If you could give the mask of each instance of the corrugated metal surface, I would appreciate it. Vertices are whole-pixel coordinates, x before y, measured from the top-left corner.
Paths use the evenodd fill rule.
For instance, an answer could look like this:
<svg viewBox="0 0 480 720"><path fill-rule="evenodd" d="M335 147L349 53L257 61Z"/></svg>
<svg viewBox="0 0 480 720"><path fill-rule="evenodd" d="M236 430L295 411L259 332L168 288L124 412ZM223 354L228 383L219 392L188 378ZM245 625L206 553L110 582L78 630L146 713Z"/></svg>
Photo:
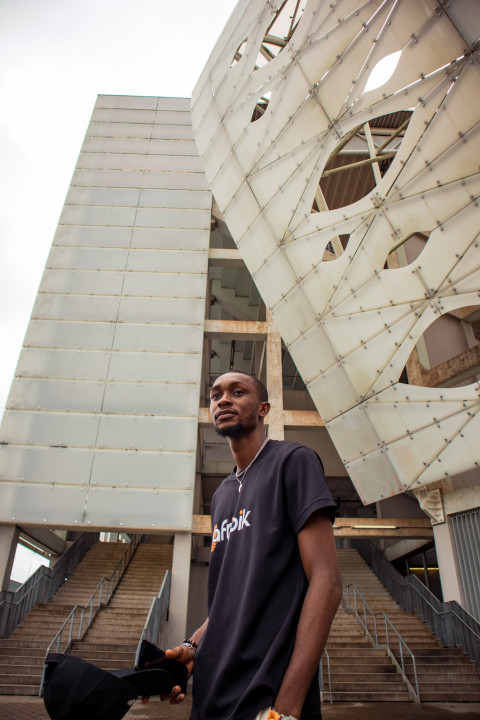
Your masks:
<svg viewBox="0 0 480 720"><path fill-rule="evenodd" d="M467 607L466 608L476 619L480 621L480 507L451 517L452 525L457 551L460 573Z"/></svg>
<svg viewBox="0 0 480 720"><path fill-rule="evenodd" d="M6 522L110 528L188 529L191 525L211 207L211 196L191 132L189 99L99 96L79 158L32 314L0 432L0 520Z"/></svg>

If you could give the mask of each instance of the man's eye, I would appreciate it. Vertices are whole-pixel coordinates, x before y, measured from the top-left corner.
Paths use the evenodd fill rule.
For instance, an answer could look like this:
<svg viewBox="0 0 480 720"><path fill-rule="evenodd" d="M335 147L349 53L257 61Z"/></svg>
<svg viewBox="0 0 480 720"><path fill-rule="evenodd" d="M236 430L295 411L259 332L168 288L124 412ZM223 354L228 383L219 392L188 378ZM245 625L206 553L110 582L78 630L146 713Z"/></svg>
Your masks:
<svg viewBox="0 0 480 720"><path fill-rule="evenodd" d="M215 400L218 399L219 395L218 393L213 393L215 394L211 394L211 400Z"/></svg>

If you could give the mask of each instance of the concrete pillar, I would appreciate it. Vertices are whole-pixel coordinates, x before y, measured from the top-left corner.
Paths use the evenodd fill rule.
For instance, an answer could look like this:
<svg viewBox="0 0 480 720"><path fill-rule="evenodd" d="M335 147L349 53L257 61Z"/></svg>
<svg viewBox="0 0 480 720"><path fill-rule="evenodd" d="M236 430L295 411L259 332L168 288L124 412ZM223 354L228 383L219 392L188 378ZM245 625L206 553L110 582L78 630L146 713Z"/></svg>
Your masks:
<svg viewBox="0 0 480 720"><path fill-rule="evenodd" d="M13 525L0 525L0 590L8 590L9 583L20 531L18 527Z"/></svg>
<svg viewBox="0 0 480 720"><path fill-rule="evenodd" d="M457 555L454 538L448 520L444 523L433 525L433 530L440 577L444 601L456 601L465 608L465 601L462 590L462 586L458 568Z"/></svg>
<svg viewBox="0 0 480 720"><path fill-rule="evenodd" d="M164 649L173 647L183 642L186 636L188 601L191 563L191 546L192 538L191 533L175 533L172 566L172 582L170 600L169 620L165 633L162 638Z"/></svg>
<svg viewBox="0 0 480 720"><path fill-rule="evenodd" d="M283 410L283 386L282 369L281 338L280 334L274 325L271 313L267 311L267 387L271 408L268 417L268 438L275 440L284 440Z"/></svg>

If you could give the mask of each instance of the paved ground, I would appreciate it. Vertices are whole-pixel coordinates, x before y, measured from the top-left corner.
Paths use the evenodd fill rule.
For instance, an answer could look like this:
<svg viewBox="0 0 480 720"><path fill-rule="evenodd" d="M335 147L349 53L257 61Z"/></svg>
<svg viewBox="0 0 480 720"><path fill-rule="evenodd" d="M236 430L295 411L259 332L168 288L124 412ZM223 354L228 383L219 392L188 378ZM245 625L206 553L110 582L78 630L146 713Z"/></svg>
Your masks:
<svg viewBox="0 0 480 720"><path fill-rule="evenodd" d="M480 703L427 703L420 705L409 703L335 703L323 705L323 720L480 720ZM29 697L0 696L0 720L50 720L41 699ZM175 707L153 698L147 706L137 702L125 716L125 720L188 720L190 705L190 697L181 705Z"/></svg>

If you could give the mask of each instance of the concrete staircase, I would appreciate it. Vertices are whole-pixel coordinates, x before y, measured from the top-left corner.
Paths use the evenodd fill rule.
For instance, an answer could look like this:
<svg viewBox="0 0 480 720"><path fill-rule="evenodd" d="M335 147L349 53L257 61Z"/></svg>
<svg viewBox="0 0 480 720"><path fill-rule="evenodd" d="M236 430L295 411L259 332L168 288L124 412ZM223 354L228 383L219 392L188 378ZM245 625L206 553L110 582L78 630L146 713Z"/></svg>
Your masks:
<svg viewBox="0 0 480 720"><path fill-rule="evenodd" d="M355 583L373 612L384 611L415 656L420 694L422 702L449 702L480 701L480 675L472 662L458 649L441 647L437 639L417 615L403 612L355 549L337 550L342 577L346 585ZM333 701L380 702L396 702L412 700L405 684L383 648L373 648L353 613L349 613L341 606L334 621L327 646L330 658ZM379 642L383 644L386 638L385 625L379 618L377 624ZM398 658L398 644L389 629L390 644L394 653ZM407 675L413 686L412 662L408 659L406 663ZM325 662L324 674L325 690L329 688ZM362 606L358 605L359 612L363 612Z"/></svg>
<svg viewBox="0 0 480 720"><path fill-rule="evenodd" d="M332 696L333 702L410 702L412 698L406 685L402 680L384 649L372 647L355 616L340 607L333 622L327 645L330 662ZM329 686L326 663L324 658L323 667L325 695L324 700L328 701Z"/></svg>
<svg viewBox="0 0 480 720"><path fill-rule="evenodd" d="M97 542L89 550L76 568L48 603L38 604L23 621L9 639L0 639L0 694L9 695L38 695L46 649L75 605L86 603L102 577L111 575L121 557L128 547L123 543L109 543Z"/></svg>
<svg viewBox="0 0 480 720"><path fill-rule="evenodd" d="M153 598L158 595L166 570L171 569L173 546L164 544L142 543L137 549L109 605L101 609L97 615L93 624L84 640L74 642L71 653L107 670L118 669L124 667L133 667L137 645Z"/></svg>
<svg viewBox="0 0 480 720"><path fill-rule="evenodd" d="M124 543L96 543L49 603L37 606L9 639L0 639L0 695L38 695L45 650L74 605L86 602L102 577L110 575L126 548ZM346 584L354 583L374 611L384 610L416 657L421 699L425 702L480 701L480 677L475 667L460 650L443 648L418 617L401 610L378 579L355 550L338 550L341 574ZM171 567L173 546L148 543L138 547L108 607L100 610L84 641L73 642L72 653L108 670L133 666L136 648L153 597L158 594L166 570ZM330 661L333 700L339 702L409 702L413 698L384 648L375 648L365 634L354 614L341 607L336 615L327 645ZM379 621L377 626L380 642L385 640L385 626ZM327 700L329 688L326 662L324 662L324 684ZM412 682L411 663L407 660L407 672Z"/></svg>

